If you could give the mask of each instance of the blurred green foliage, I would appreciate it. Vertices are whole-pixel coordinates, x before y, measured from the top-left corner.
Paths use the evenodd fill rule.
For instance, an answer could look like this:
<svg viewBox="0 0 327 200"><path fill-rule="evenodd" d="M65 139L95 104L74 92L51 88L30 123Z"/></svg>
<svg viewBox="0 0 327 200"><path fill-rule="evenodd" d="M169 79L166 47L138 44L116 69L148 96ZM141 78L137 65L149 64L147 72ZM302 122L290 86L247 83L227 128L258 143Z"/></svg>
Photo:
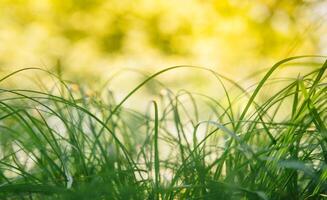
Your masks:
<svg viewBox="0 0 327 200"><path fill-rule="evenodd" d="M236 76L240 73L255 69L263 63L273 63L280 58L300 54L322 54L326 52L325 44L326 38L323 33L327 30L325 22L326 1L313 1L291 0L287 1L273 0L254 0L250 1L228 0L183 0L179 1L161 0L64 0L1 0L0 7L0 69L17 68L31 66L45 66L50 69L60 58L66 71L83 73L89 76L93 74L105 73L114 68L129 67L150 70L155 67L166 67L172 65L187 64L204 66L226 71Z"/></svg>

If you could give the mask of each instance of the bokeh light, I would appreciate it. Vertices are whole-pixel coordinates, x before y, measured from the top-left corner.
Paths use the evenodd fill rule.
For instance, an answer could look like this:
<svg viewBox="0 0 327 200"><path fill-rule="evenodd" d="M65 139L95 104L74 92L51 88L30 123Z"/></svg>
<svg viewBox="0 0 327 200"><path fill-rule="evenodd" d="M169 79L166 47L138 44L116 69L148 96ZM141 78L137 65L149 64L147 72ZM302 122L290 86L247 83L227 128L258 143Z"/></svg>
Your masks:
<svg viewBox="0 0 327 200"><path fill-rule="evenodd" d="M269 0L240 1L236 0L184 0L178 1L156 0L68 0L64 1L54 0L2 0L0 4L0 69L5 71L32 66L53 69L57 64L59 60L66 75L72 79L90 81L106 78L114 71L124 68L129 68L152 72L159 69L175 65L193 65L207 67L226 74L236 79L259 69L267 67L280 59L290 56L308 54L326 54L327 28L326 20L327 6L326 1L311 1L293 0L289 1ZM201 81L190 72L183 76L186 80Z"/></svg>

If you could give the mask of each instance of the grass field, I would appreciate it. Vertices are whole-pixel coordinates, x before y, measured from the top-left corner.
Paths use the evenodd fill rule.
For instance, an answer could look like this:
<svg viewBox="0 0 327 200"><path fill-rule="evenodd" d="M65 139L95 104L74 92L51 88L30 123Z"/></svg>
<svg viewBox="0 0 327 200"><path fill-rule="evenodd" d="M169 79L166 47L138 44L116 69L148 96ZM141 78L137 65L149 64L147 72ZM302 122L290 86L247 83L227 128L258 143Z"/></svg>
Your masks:
<svg viewBox="0 0 327 200"><path fill-rule="evenodd" d="M78 87L49 72L47 76L51 77L57 81L51 88L41 87L37 89L16 89L4 87L4 83L22 73L36 69L23 69L0 78L0 199L178 199L327 199L327 82L326 74L327 64L322 57L314 58L309 63L306 57L292 57L281 61L270 68L254 86L245 88L237 83L208 69L184 66L171 67L150 76L137 86L121 100L117 101L114 94L105 90L90 96L82 85ZM145 111L141 112L125 107L124 103L145 85L165 72L175 70L177 74L180 67L206 71L217 79L223 98L217 99L208 94L201 94L184 90L177 92L167 89L153 101L145 99L149 103ZM271 78L276 71L284 71L283 67L290 63L297 65L308 65L311 71L304 73L299 71L298 76L286 78Z"/></svg>

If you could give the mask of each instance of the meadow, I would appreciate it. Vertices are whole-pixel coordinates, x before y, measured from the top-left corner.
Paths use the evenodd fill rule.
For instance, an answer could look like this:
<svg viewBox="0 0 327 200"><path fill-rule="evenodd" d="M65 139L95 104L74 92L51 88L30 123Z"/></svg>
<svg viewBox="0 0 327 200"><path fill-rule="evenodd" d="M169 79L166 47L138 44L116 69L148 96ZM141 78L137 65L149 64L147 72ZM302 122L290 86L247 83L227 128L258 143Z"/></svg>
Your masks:
<svg viewBox="0 0 327 200"><path fill-rule="evenodd" d="M13 88L4 86L6 82L27 71L43 71L37 68L26 68L1 76L0 82L0 199L161 199L165 200L180 199L273 199L327 199L327 80L326 76L327 62L324 57L299 57L287 58L278 62L265 72L256 84L246 87L211 70L205 68L189 66L177 66L164 69L146 78L120 100L110 91L104 89L93 94L88 94L86 86L73 84L54 72L46 71L41 72L54 80L54 84L49 87L42 85L35 89L27 89L22 86ZM221 88L222 99L218 99L208 94L202 94L185 90L173 91L163 85L164 92L152 99L141 99L149 105L142 112L124 106L126 102L148 84L153 84L159 76L168 72L178 73L179 68L204 71L216 79ZM299 71L297 76L271 78L278 71L282 71L290 64L304 66L311 71L305 72Z"/></svg>

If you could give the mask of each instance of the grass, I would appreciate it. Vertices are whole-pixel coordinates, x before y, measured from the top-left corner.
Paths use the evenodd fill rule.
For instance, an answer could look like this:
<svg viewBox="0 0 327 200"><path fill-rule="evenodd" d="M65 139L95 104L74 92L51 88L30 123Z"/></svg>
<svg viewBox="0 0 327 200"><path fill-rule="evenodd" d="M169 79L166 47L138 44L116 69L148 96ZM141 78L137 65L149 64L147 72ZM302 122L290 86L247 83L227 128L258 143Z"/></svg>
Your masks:
<svg viewBox="0 0 327 200"><path fill-rule="evenodd" d="M305 65L307 57L292 57L281 61L274 65L256 85L246 89L239 84L208 69L188 66L178 66L165 69L148 77L129 93L121 101L117 101L112 93L103 91L90 97L83 86L75 87L58 76L49 72L44 72L56 80L55 86L49 89L42 86L37 90L7 88L3 86L5 82L23 72L42 69L30 68L20 70L0 78L0 199L173 199L327 199L327 98L326 75L327 63L316 58L318 63L308 63L319 67L312 67L312 71L295 77L277 79L271 78L275 71L292 62ZM141 88L161 74L179 69L184 68L207 71L216 78L224 97L219 100L208 95L185 91L175 93L170 90L165 94L150 103L148 109L144 113L124 107L124 103Z"/></svg>

